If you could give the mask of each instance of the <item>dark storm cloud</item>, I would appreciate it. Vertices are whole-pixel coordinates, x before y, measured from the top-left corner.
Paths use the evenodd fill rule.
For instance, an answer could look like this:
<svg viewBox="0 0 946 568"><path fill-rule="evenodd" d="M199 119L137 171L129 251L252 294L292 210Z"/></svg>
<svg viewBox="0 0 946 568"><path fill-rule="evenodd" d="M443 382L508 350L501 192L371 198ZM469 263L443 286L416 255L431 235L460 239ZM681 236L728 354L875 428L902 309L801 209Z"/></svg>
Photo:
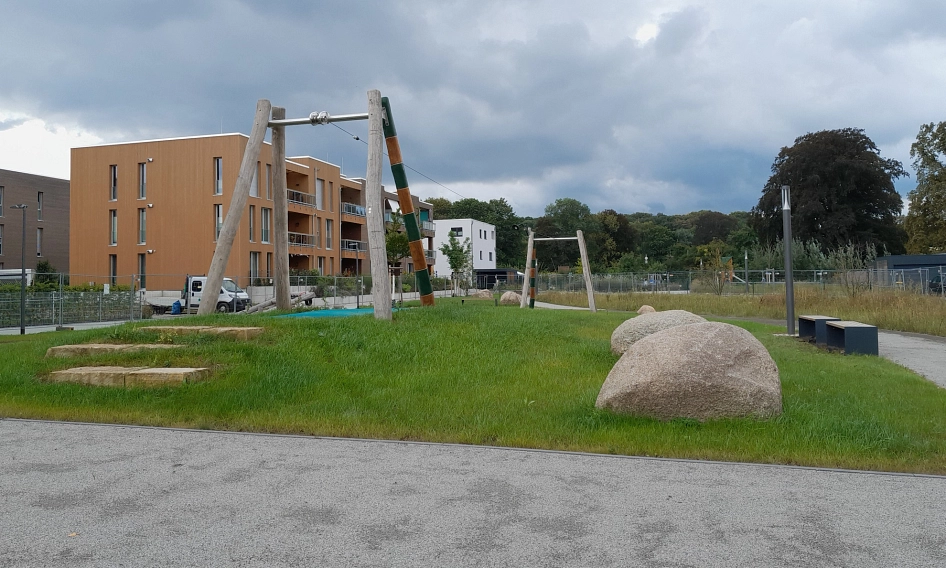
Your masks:
<svg viewBox="0 0 946 568"><path fill-rule="evenodd" d="M337 2L212 0L205 2L12 2L0 18L0 111L83 128L111 141L249 130L256 99L266 97L295 117L322 109L336 114L364 111L366 90L376 88L391 98L406 162L450 187L475 187L479 199L498 197L489 190L519 184L522 214L537 214L557 196L576 197L595 209L687 211L697 209L747 209L754 205L778 149L808 131L851 126L863 127L889 156L902 160L920 123L936 120L946 76L937 63L946 51L939 26L946 8L915 2L889 4L801 2L768 6L745 2L601 2L587 7L568 2ZM343 164L348 175L364 175L365 146L333 126L289 129L289 151ZM414 175L411 182L451 198L457 197ZM366 125L349 122L342 127L365 140Z"/></svg>

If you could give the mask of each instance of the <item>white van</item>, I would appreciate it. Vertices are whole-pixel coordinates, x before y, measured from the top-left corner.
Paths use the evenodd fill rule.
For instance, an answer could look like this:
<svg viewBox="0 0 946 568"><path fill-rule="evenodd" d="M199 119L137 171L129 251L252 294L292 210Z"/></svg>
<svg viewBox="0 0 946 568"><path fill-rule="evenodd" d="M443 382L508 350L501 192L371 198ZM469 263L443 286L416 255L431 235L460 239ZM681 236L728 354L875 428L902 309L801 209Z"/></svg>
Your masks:
<svg viewBox="0 0 946 568"><path fill-rule="evenodd" d="M247 293L237 286L232 279L224 278L220 292L216 300L216 312L236 312L245 310L249 303L249 297ZM186 312L195 311L199 308L207 278L203 276L188 276L185 281L185 286L182 292L182 298Z"/></svg>

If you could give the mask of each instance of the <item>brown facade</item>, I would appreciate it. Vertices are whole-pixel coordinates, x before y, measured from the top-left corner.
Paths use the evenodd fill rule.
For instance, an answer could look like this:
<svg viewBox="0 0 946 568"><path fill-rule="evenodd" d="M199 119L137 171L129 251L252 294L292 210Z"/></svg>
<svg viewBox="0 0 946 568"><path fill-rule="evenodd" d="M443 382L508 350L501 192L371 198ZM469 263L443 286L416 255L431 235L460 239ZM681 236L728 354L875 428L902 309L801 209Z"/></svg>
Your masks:
<svg viewBox="0 0 946 568"><path fill-rule="evenodd" d="M56 270L65 271L69 270L70 182L66 180L5 170L0 170L0 269L21 269L24 252L22 245L24 211L10 207L21 203L27 205L25 212L26 227L25 256L27 269L35 269L39 261L47 260Z"/></svg>
<svg viewBox="0 0 946 568"><path fill-rule="evenodd" d="M98 146L72 149L72 251L70 270L81 281L129 283L139 274L145 274L145 289L172 290L181 287L181 274L206 274L216 245L217 225L225 220L248 137L241 134L218 135ZM344 178L338 166L309 157L291 157L286 164L290 269L309 270L327 275L371 272L367 256L364 181ZM271 276L273 268L273 196L271 146L265 143L258 161L258 181L247 202L225 273L243 286ZM112 177L117 171L117 182L113 191ZM143 215L144 231L139 226Z"/></svg>

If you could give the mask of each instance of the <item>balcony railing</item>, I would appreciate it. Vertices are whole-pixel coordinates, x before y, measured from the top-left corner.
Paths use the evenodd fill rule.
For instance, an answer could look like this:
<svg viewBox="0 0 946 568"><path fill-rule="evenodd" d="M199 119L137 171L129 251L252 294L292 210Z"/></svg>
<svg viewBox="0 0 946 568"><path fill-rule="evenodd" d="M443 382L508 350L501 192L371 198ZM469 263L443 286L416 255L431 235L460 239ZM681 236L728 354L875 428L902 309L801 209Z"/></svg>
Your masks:
<svg viewBox="0 0 946 568"><path fill-rule="evenodd" d="M315 207L315 196L311 194L306 193L293 190L287 190L287 200L292 203L304 205L311 207Z"/></svg>
<svg viewBox="0 0 946 568"><path fill-rule="evenodd" d="M343 209L343 213L346 214L355 216L366 217L366 207L352 203L342 202Z"/></svg>
<svg viewBox="0 0 946 568"><path fill-rule="evenodd" d="M435 250L425 250L425 255L429 264L435 262L436 260L436 255L437 251Z"/></svg>
<svg viewBox="0 0 946 568"><path fill-rule="evenodd" d="M435 232L435 223L431 221L422 221L422 230L431 232Z"/></svg>
<svg viewBox="0 0 946 568"><path fill-rule="evenodd" d="M367 243L363 241L344 239L340 240L341 251L365 251L367 248Z"/></svg>
<svg viewBox="0 0 946 568"><path fill-rule="evenodd" d="M290 246L311 247L315 247L315 237L313 234L309 234L289 232L288 234Z"/></svg>

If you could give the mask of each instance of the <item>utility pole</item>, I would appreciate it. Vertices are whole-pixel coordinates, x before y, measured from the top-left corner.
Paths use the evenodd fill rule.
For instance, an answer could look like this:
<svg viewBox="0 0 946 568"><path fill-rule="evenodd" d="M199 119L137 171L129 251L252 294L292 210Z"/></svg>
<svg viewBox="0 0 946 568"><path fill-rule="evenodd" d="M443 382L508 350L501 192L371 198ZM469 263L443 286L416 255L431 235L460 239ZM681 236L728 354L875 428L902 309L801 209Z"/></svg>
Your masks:
<svg viewBox="0 0 946 568"><path fill-rule="evenodd" d="M793 279L791 249L792 245L791 218L790 191L790 186L786 185L781 185L782 199L783 221L783 238L785 273L786 305L787 331L789 335L795 335Z"/></svg>

